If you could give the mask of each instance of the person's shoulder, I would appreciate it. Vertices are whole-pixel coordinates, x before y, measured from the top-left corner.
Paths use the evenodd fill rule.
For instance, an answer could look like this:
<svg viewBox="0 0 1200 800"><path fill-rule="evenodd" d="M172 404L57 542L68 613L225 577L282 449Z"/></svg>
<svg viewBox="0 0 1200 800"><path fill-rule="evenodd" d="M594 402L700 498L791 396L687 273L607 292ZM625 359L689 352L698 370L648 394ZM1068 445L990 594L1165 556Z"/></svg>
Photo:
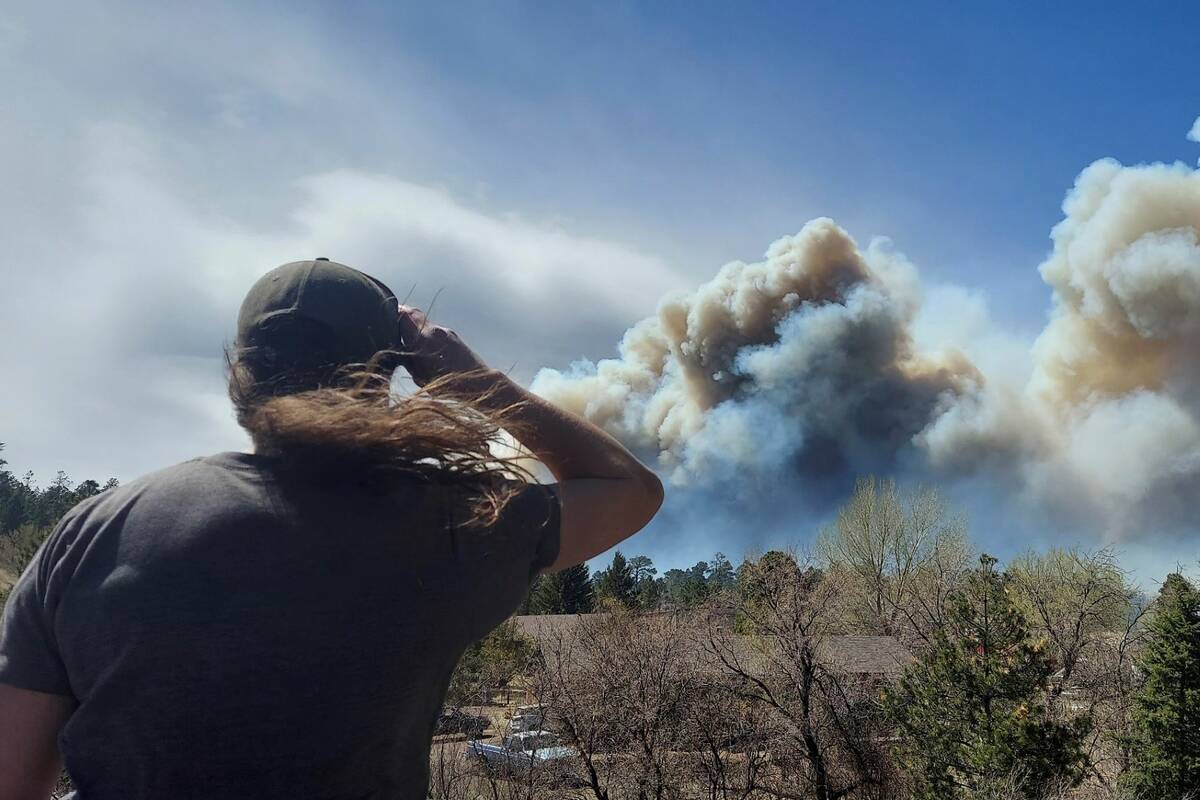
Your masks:
<svg viewBox="0 0 1200 800"><path fill-rule="evenodd" d="M68 511L62 519L62 524L112 516L128 508L130 504L163 493L172 494L194 488L207 477L239 469L238 456L248 455L235 453L221 453L214 455L196 457L158 469L112 487L82 501ZM249 464L243 464L240 468L249 470Z"/></svg>
<svg viewBox="0 0 1200 800"><path fill-rule="evenodd" d="M165 467L104 490L79 502L64 513L41 545L40 569L47 574L52 571L68 574L99 537L125 536L126 521L131 518L161 522L192 510L212 508L211 497L222 493L213 484L217 474L224 469L220 456L194 458ZM150 532L147 525L133 525L134 531Z"/></svg>
<svg viewBox="0 0 1200 800"><path fill-rule="evenodd" d="M106 500L125 498L142 494L147 490L191 476L206 469L213 456L199 456L145 473L102 492L82 502L77 508L85 511L88 505L101 505Z"/></svg>
<svg viewBox="0 0 1200 800"><path fill-rule="evenodd" d="M213 477L219 475L238 476L243 477L261 474L266 466L264 457L249 453L227 451L193 458L147 473L118 488L135 492L174 483L192 481L203 476Z"/></svg>

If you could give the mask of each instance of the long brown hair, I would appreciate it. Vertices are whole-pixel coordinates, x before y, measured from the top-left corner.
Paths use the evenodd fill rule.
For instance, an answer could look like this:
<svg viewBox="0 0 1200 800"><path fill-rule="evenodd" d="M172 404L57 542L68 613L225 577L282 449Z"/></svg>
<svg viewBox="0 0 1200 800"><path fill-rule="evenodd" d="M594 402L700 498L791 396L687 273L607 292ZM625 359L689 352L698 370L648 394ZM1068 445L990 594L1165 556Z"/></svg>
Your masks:
<svg viewBox="0 0 1200 800"><path fill-rule="evenodd" d="M520 425L514 416L520 405L501 405L487 391L469 390L471 376L447 376L405 395L395 392L391 384L391 366L397 363L397 353L383 350L366 364L277 371L270 353L243 347L226 350L229 392L239 424L248 432L258 452L293 466L360 478L378 485L406 477L446 488L456 504L455 521L468 526L486 526L495 522L522 484L534 480L506 434L519 438ZM500 455L506 447L513 455Z"/></svg>

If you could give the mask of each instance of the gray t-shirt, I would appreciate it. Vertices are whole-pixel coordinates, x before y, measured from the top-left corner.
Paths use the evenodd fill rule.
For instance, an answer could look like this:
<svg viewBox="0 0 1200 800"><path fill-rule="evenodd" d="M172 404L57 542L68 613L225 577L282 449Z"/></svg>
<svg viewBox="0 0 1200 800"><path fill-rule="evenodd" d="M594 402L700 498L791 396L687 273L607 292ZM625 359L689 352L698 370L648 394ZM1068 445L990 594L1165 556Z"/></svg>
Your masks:
<svg viewBox="0 0 1200 800"><path fill-rule="evenodd" d="M0 683L75 697L79 704L59 739L65 762L83 800L158 798L423 798L427 787L429 743L452 670L464 650L511 614L526 595L534 575L558 557L559 507L554 487L528 486L512 501L497 524L485 530L455 527L444 489L408 479L383 490L351 480L286 472L263 456L227 453L185 462L85 501L66 514L11 592L0 630Z"/></svg>

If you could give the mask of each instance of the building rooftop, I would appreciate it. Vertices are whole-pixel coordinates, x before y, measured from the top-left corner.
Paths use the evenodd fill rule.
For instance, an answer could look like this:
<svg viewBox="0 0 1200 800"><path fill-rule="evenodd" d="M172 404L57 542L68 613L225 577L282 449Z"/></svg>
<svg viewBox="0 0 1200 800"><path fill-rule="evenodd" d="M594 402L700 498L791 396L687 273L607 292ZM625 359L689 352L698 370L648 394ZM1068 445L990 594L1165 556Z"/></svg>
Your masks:
<svg viewBox="0 0 1200 800"><path fill-rule="evenodd" d="M822 639L822 653L829 663L850 674L882 676L898 674L914 658L897 638L889 636L847 635L833 635ZM540 644L572 636L580 624L589 620L602 620L607 614L583 615L524 615L511 618L522 634ZM740 654L750 656L755 649L751 637L730 632L721 638ZM641 616L648 624L655 620L666 621L672 617L668 612L657 612Z"/></svg>

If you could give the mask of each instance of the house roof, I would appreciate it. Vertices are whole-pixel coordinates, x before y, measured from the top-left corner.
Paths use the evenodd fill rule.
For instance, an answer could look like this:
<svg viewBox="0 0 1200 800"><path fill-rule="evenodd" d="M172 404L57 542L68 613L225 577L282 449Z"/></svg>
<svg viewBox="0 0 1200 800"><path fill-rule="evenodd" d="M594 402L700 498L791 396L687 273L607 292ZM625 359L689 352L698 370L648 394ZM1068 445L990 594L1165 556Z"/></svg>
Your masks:
<svg viewBox="0 0 1200 800"><path fill-rule="evenodd" d="M850 674L881 676L898 674L914 657L897 638L889 636L843 635L831 635L822 640L821 653L831 664ZM605 614L583 615L522 615L511 618L520 632L539 644L571 636L580 622L605 618ZM725 641L730 642L739 653L749 655L754 649L751 637L729 632ZM656 612L640 617L647 622L670 619L670 612Z"/></svg>
<svg viewBox="0 0 1200 800"><path fill-rule="evenodd" d="M831 660L847 672L862 674L874 674L879 675L899 673L906 665L913 661L913 656L895 636L838 635L828 637L825 643L826 653Z"/></svg>

